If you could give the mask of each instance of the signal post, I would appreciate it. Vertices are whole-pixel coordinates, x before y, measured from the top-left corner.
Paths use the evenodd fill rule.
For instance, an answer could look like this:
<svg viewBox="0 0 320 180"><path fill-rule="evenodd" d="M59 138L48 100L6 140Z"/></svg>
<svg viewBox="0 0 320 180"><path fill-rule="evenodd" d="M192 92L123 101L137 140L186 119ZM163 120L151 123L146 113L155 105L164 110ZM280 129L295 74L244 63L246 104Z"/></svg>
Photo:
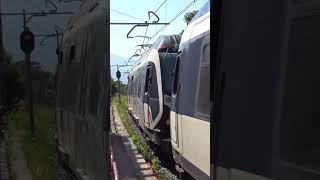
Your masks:
<svg viewBox="0 0 320 180"><path fill-rule="evenodd" d="M20 43L21 49L25 54L25 65L26 85L26 90L29 102L27 108L29 112L30 128L32 137L34 134L34 119L33 102L32 85L31 70L31 66L30 57L31 53L34 49L34 35L28 28L24 28L24 31L21 33L20 38Z"/></svg>
<svg viewBox="0 0 320 180"><path fill-rule="evenodd" d="M117 69L116 76L118 80L118 91L119 103L121 103L120 92L120 83L121 71L120 73L119 68L117 64Z"/></svg>

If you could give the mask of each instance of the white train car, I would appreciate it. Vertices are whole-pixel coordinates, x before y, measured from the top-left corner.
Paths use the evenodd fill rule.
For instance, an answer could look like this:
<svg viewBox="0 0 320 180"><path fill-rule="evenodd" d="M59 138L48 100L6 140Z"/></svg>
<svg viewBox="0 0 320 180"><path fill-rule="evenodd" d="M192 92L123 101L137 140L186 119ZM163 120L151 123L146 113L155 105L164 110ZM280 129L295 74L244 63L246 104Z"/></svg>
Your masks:
<svg viewBox="0 0 320 180"><path fill-rule="evenodd" d="M137 62L131 69L128 79L128 108L129 114L143 131L142 131L150 141L159 146L167 153L171 154L170 141L170 136L169 117L171 97L171 91L173 76L173 72L177 54L178 46L180 39L180 35L167 35L165 36L160 36L150 48Z"/></svg>
<svg viewBox="0 0 320 180"><path fill-rule="evenodd" d="M197 13L184 32L181 39L175 70L174 81L172 91L172 100L170 118L171 140L173 155L176 162L178 164L193 177L197 179L209 179L210 175L210 0Z"/></svg>

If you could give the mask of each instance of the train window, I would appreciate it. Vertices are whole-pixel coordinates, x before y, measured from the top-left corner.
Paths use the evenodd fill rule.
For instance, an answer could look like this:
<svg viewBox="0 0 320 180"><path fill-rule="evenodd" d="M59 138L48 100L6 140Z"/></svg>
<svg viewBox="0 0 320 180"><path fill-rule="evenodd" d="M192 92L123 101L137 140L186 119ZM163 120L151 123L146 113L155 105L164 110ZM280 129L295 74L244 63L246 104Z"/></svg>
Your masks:
<svg viewBox="0 0 320 180"><path fill-rule="evenodd" d="M59 58L59 64L62 64L63 58L63 51L61 51Z"/></svg>
<svg viewBox="0 0 320 180"><path fill-rule="evenodd" d="M152 67L150 66L148 66L146 72L145 88L145 92L148 92L151 88L152 73Z"/></svg>
<svg viewBox="0 0 320 180"><path fill-rule="evenodd" d="M200 71L199 84L197 98L197 112L202 115L209 116L210 112L210 44L209 44L205 46L203 53L202 60L200 66Z"/></svg>
<svg viewBox="0 0 320 180"><path fill-rule="evenodd" d="M177 92L178 81L179 69L180 64L180 60L178 57L175 68L175 72L173 86L173 91L172 89L173 94L176 94Z"/></svg>
<svg viewBox="0 0 320 180"><path fill-rule="evenodd" d="M178 45L176 44L172 44L174 45L161 45L158 49L159 54L160 52L171 53L177 53L178 51Z"/></svg>
<svg viewBox="0 0 320 180"><path fill-rule="evenodd" d="M157 79L156 70L155 68L151 68L152 66L150 66L150 69L151 69L149 79L150 79L149 84L150 88L148 89L151 89L150 94L150 98L154 98L155 99L159 98L158 89ZM154 63L153 66L154 67Z"/></svg>
<svg viewBox="0 0 320 180"><path fill-rule="evenodd" d="M60 110L60 128L63 133L63 126L64 128L63 124L64 120L63 122L63 110Z"/></svg>
<svg viewBox="0 0 320 180"><path fill-rule="evenodd" d="M176 53L169 53L161 54L159 53L160 62L161 74L162 86L163 94L170 95L171 97L173 78L174 80L174 71L176 60Z"/></svg>
<svg viewBox="0 0 320 180"><path fill-rule="evenodd" d="M76 48L75 50L75 45L71 46L70 50L69 63L71 63L71 61L75 58Z"/></svg>

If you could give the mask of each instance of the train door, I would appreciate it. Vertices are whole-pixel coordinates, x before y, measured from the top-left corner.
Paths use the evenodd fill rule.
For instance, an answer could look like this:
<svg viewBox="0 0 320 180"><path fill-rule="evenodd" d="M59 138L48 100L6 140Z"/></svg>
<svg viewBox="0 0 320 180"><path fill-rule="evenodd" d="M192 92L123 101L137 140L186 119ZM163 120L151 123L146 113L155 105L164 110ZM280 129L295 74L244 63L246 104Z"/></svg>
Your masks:
<svg viewBox="0 0 320 180"><path fill-rule="evenodd" d="M158 88L157 76L155 67L154 63L150 62L147 66L145 84L143 102L144 109L143 107L144 113L144 122L147 127L151 127L155 119L156 119L160 112L160 108L159 101L160 103L159 96L159 92Z"/></svg>
<svg viewBox="0 0 320 180"><path fill-rule="evenodd" d="M171 107L170 118L170 125L171 139L171 143L173 148L180 153L181 153L181 145L179 145L179 142L181 142L181 136L179 136L179 132L181 132L181 129L180 131L178 130L179 126L177 125L181 124L177 122L180 120L181 122L181 115L178 114L178 108L179 100L178 96L179 86L179 77L180 61L180 57L178 56L175 67L175 71L174 78L172 93Z"/></svg>
<svg viewBox="0 0 320 180"><path fill-rule="evenodd" d="M148 126L150 126L150 120L152 119L152 115L150 111L151 111L149 105L150 95L152 83L152 66L150 65L147 66L146 75L145 83L144 94L143 100L144 112L144 123Z"/></svg>

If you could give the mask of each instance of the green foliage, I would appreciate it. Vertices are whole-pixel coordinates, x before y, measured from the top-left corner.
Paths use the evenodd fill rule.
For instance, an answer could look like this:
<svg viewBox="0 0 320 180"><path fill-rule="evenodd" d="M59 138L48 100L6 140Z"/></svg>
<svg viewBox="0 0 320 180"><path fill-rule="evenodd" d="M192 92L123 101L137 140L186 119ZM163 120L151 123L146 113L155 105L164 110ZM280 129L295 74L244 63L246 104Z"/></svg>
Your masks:
<svg viewBox="0 0 320 180"><path fill-rule="evenodd" d="M160 164L158 159L152 159L151 163L152 165L152 169L155 170L159 170L160 168Z"/></svg>
<svg viewBox="0 0 320 180"><path fill-rule="evenodd" d="M34 102L40 104L44 104L53 105L55 104L56 96L56 90L55 77L53 73L42 70L39 62L32 61L30 65L31 67L31 77L33 82L33 86ZM15 63L15 65L24 76L25 70L25 61L19 61Z"/></svg>
<svg viewBox="0 0 320 180"><path fill-rule="evenodd" d="M1 105L1 103L5 105L9 110L11 110L15 104L19 102L19 100L23 99L25 95L24 81L24 77L20 70L19 69L13 61L11 56L4 50L2 50L4 49L0 50L0 86L3 87L0 95L3 102L0 102Z"/></svg>
<svg viewBox="0 0 320 180"><path fill-rule="evenodd" d="M116 83L112 78L111 80L111 95L114 96L115 95L117 91L117 87Z"/></svg>
<svg viewBox="0 0 320 180"><path fill-rule="evenodd" d="M22 148L26 156L29 169L31 170L34 180L57 180L56 151L56 142L54 137L55 131L54 110L52 107L44 106L35 106L35 127L36 131L34 136L32 138L30 135L29 121L27 113L23 111L15 112L10 114L8 120L7 133L10 144L13 144L12 139L16 132L21 132L21 138Z"/></svg>
<svg viewBox="0 0 320 180"><path fill-rule="evenodd" d="M114 96L117 92L118 94L119 88L118 81L111 78L111 95ZM122 95L126 95L127 93L128 88L127 84L122 84L124 83L120 81L120 85L121 93Z"/></svg>
<svg viewBox="0 0 320 180"><path fill-rule="evenodd" d="M193 10L195 11L187 12L184 16L184 20L188 25L190 23L193 17L197 14L198 10Z"/></svg>
<svg viewBox="0 0 320 180"><path fill-rule="evenodd" d="M119 98L117 97L113 97L112 99L112 103L117 106L116 107L119 113L121 119L128 133L136 147L139 153L141 153L144 158L146 161L151 163L151 167L153 171L157 173L161 169L159 160L155 157L154 157L150 148L145 142L144 140L140 138L135 131L130 123L128 119L128 113L127 108L128 110L127 103L128 101L127 96L121 96L121 103L119 102Z"/></svg>

